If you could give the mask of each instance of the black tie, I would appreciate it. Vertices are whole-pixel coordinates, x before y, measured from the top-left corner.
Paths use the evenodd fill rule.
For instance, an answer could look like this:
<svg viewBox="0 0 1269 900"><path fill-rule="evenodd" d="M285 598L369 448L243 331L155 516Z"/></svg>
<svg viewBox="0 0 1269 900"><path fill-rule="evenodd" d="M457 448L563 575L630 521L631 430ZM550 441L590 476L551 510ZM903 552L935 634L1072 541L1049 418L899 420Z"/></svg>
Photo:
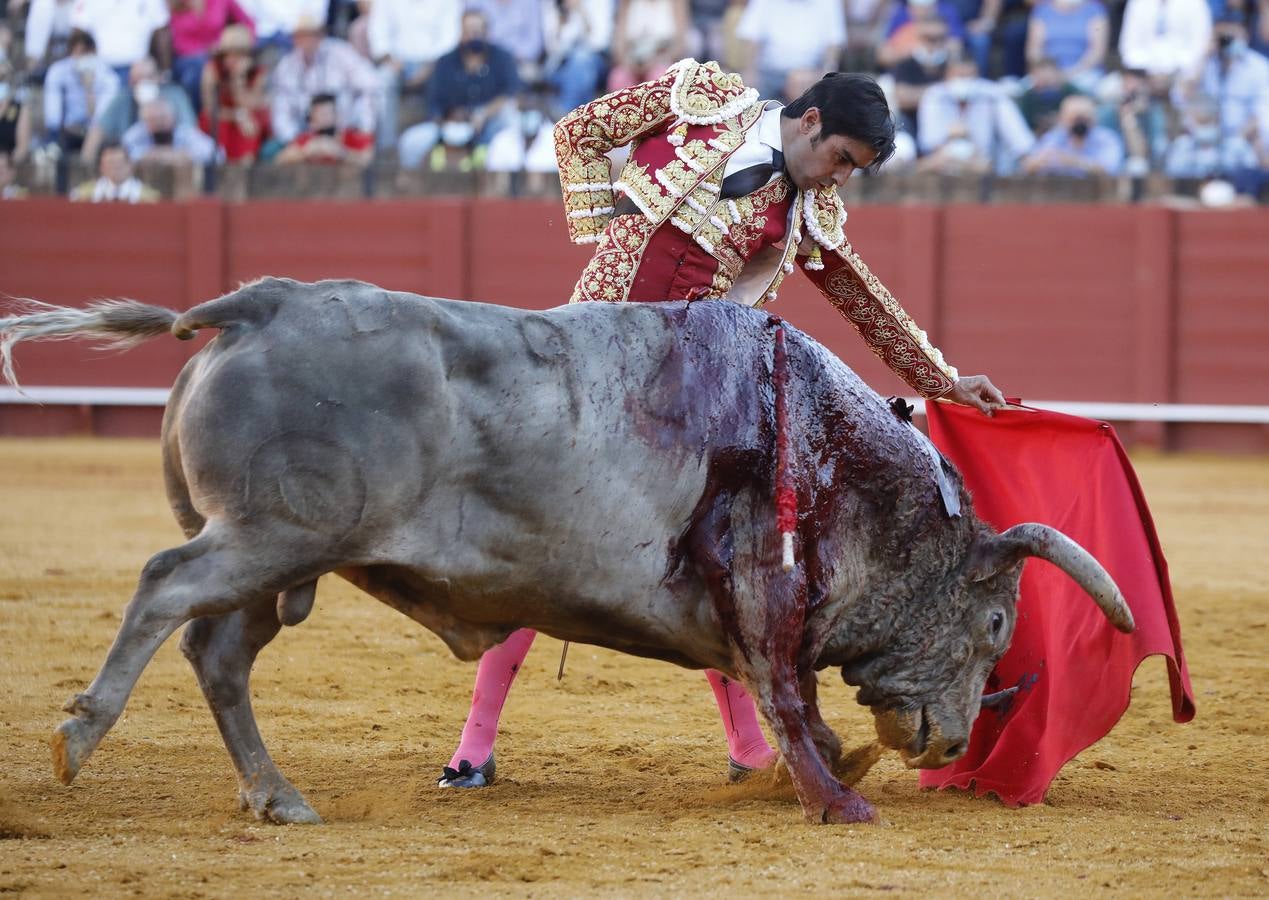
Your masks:
<svg viewBox="0 0 1269 900"><path fill-rule="evenodd" d="M772 150L772 162L753 165L725 177L721 186L721 198L726 199L733 199L750 194L766 185L774 173L784 173L784 156L781 150Z"/></svg>

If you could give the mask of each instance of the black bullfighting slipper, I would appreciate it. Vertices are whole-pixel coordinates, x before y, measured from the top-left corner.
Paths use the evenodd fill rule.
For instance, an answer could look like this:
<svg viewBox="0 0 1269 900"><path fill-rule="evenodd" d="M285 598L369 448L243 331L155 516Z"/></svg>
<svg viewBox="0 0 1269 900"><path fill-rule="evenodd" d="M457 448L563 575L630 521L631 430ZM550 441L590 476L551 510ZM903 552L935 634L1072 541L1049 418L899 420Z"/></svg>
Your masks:
<svg viewBox="0 0 1269 900"><path fill-rule="evenodd" d="M729 756L728 759L728 781L733 784L737 784L745 780L755 772L761 770L739 763Z"/></svg>
<svg viewBox="0 0 1269 900"><path fill-rule="evenodd" d="M484 763L477 767L473 767L467 759L461 760L457 770L448 766L443 767L443 772L437 783L439 788L479 788L487 786L494 780L496 772L495 756L491 753Z"/></svg>

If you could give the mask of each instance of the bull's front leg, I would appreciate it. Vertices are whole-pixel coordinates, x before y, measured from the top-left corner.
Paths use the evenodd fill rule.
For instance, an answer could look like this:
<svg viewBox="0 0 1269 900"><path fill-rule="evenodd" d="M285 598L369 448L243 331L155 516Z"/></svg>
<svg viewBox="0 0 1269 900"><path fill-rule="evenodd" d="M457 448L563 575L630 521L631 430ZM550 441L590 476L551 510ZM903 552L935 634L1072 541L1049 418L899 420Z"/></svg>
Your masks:
<svg viewBox="0 0 1269 900"><path fill-rule="evenodd" d="M821 755L832 771L837 771L842 759L842 745L839 736L823 719L818 702L818 684L816 672L808 668L801 672L799 680L800 694L805 705L806 722L811 736Z"/></svg>
<svg viewBox="0 0 1269 900"><path fill-rule="evenodd" d="M722 626L733 645L736 668L773 730L807 821L815 823L855 823L876 821L876 811L865 799L832 776L826 756L834 754L831 740L821 750L815 738L828 728L804 698L798 662L804 635L807 591L803 566L787 573L781 569L779 536L770 526L769 509L751 510L737 503L740 522L735 522L726 506L718 504L694 535L694 554Z"/></svg>
<svg viewBox="0 0 1269 900"><path fill-rule="evenodd" d="M810 823L843 824L877 821L874 807L858 793L842 784L833 776L821 749L817 746L807 706L800 693L796 668L792 661L797 652L794 646L784 659L778 651L769 658L761 658L746 666L746 679L759 706L772 728L806 818Z"/></svg>

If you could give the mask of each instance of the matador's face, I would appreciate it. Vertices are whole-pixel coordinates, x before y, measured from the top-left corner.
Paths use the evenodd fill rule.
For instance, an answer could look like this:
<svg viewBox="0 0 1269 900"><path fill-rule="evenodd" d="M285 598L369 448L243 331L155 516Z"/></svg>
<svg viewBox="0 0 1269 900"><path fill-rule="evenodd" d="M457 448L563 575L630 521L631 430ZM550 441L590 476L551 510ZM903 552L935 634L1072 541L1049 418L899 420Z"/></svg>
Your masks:
<svg viewBox="0 0 1269 900"><path fill-rule="evenodd" d="M878 152L866 143L845 135L822 136L822 123L818 107L811 107L799 119L789 122L789 127L782 131L786 168L790 178L799 189L812 190L833 185L841 187L856 169L868 168L876 158Z"/></svg>

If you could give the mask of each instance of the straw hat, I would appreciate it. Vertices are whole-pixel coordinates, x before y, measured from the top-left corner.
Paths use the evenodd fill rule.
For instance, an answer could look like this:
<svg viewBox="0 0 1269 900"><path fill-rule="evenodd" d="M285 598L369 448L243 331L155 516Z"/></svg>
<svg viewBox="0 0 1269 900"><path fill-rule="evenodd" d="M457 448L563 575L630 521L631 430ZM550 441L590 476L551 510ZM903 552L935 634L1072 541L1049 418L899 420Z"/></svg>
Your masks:
<svg viewBox="0 0 1269 900"><path fill-rule="evenodd" d="M230 53L241 53L250 54L254 48L254 43L251 31L247 26L239 24L232 24L226 26L223 30L215 51L217 54Z"/></svg>

